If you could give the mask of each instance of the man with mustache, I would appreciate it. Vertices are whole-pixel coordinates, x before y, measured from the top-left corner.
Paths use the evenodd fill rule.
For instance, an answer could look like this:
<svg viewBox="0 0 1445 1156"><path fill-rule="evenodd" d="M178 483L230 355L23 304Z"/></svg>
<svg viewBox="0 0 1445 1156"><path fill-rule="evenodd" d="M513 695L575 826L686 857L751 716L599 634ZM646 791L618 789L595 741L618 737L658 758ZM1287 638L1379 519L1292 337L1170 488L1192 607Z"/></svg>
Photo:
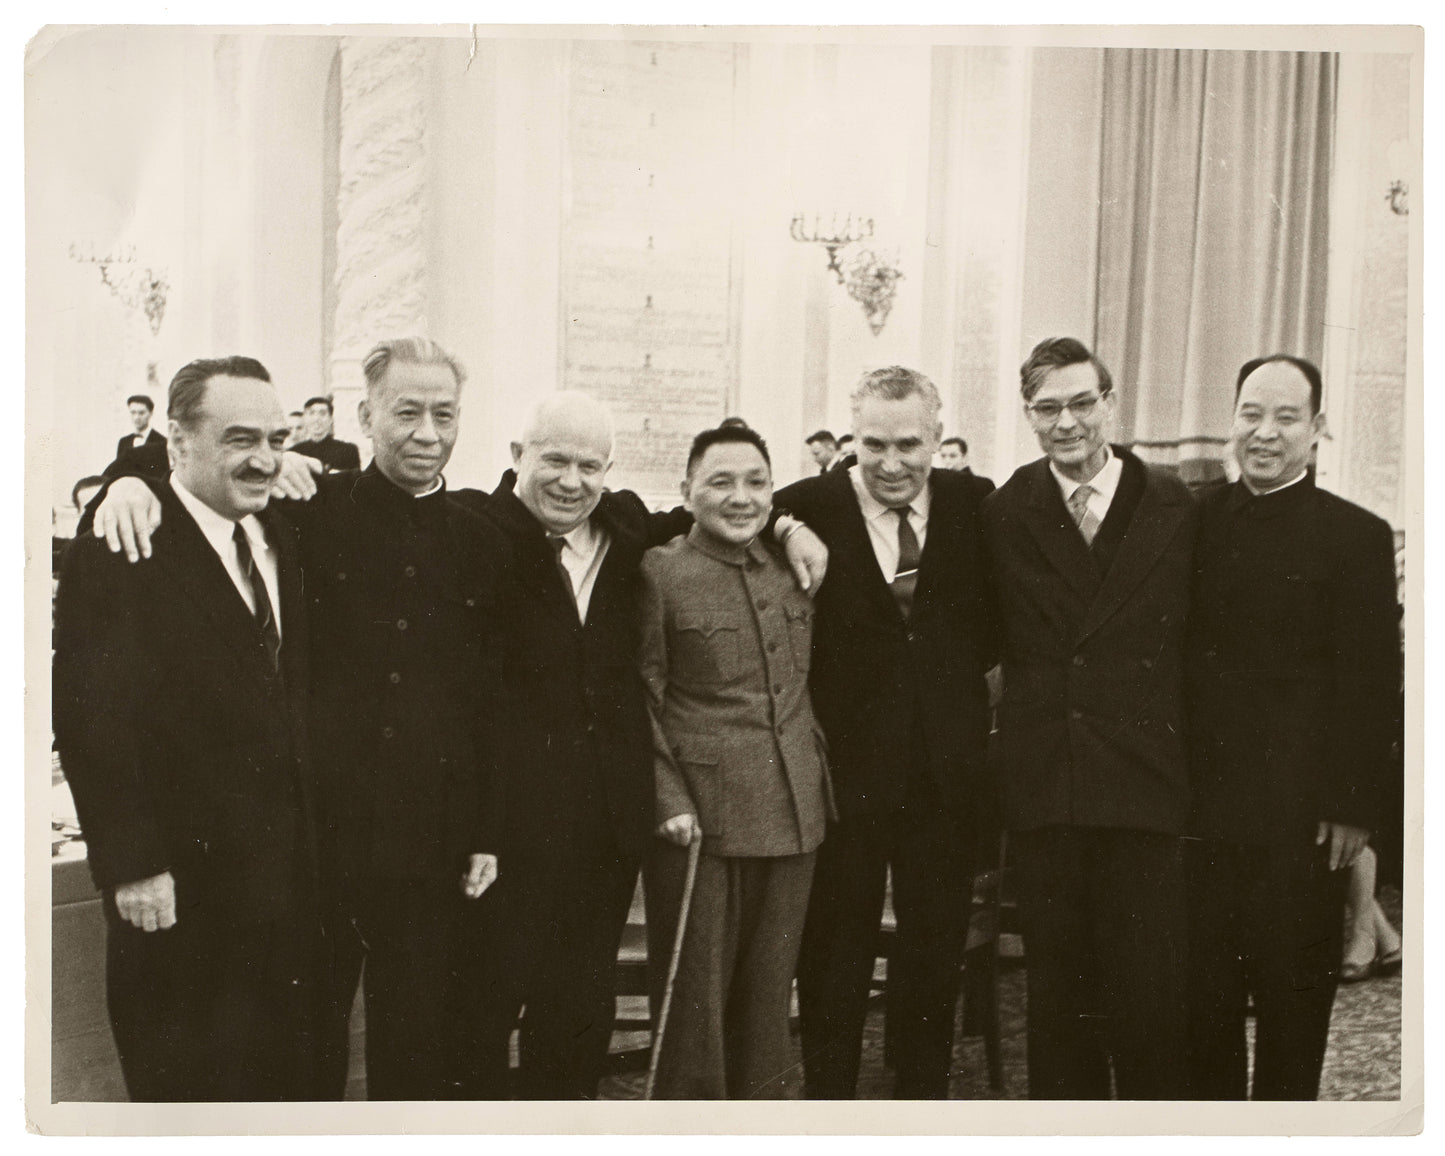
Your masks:
<svg viewBox="0 0 1445 1156"><path fill-rule="evenodd" d="M305 722L308 649L298 550L291 528L266 507L287 432L281 408L265 367L247 357L194 361L178 371L169 388L168 414L174 473L154 483L165 523L154 535L160 561L132 568L91 537L69 550L57 598L53 709L57 748L77 805L93 877L103 894L107 928L107 1005L128 1094L135 1101L313 1100L313 1012L320 944L310 770Z"/></svg>
<svg viewBox="0 0 1445 1156"><path fill-rule="evenodd" d="M374 458L367 470L327 473L310 502L283 502L299 532L314 655L311 714L319 791L320 842L334 960L321 1094L339 1099L346 1085L348 1017L361 969L365 965L367 1095L373 1099L441 1099L457 1095L458 941L468 901L482 895L496 874L492 762L498 695L498 593L511 551L494 527L465 508L449 493L441 475L458 437L463 370L448 352L425 337L381 341L362 363L368 391L358 410L362 428L373 441ZM121 480L97 514L97 526L130 552L143 553L150 518L132 480ZM127 505L127 489L140 510L107 508Z"/></svg>
<svg viewBox="0 0 1445 1156"><path fill-rule="evenodd" d="M983 524L1004 627L1003 690L990 757L999 776L1027 959L1029 1087L1035 1099L1108 1099L1112 1088L1121 1099L1172 1099L1182 1095L1184 900L1181 835L1188 805L1183 689L1183 643L1197 517L1184 484L1107 441L1118 399L1108 369L1080 341L1065 337L1040 341L1019 371L1025 414L1044 452L983 501Z"/></svg>
<svg viewBox="0 0 1445 1156"><path fill-rule="evenodd" d="M1316 1099L1341 959L1347 870L1383 821L1400 683L1400 657L1392 530L1381 518L1316 486L1310 458L1324 431L1320 370L1302 357L1278 355L1248 361L1239 371L1231 440L1241 479L1210 494L1203 505L1188 654L1195 800L1188 859L1191 921L1190 1095L1205 1099L1308 1100ZM1245 1033L1246 1005L1253 998L1255 1041L1251 1083Z"/></svg>

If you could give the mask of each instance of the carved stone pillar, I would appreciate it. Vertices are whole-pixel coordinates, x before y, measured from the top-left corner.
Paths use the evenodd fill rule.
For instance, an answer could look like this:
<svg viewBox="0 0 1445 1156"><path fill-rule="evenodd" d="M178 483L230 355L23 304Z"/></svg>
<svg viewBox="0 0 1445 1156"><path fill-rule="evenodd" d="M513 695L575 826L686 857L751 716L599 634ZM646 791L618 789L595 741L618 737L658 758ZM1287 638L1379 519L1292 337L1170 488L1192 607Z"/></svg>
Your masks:
<svg viewBox="0 0 1445 1156"><path fill-rule="evenodd" d="M367 351L380 339L426 332L426 200L425 196L426 46L419 38L343 37L340 43L340 118L338 172L334 339L328 368L330 387L337 396L338 433L343 434L363 385L359 366Z"/></svg>

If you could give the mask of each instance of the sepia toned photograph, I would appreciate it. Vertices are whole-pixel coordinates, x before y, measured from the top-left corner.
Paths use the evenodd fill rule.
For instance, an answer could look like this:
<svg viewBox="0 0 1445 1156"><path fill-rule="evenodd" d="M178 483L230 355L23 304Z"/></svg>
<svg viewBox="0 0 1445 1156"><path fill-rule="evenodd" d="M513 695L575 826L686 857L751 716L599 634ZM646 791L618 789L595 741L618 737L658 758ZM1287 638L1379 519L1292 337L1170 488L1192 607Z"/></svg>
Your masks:
<svg viewBox="0 0 1445 1156"><path fill-rule="evenodd" d="M1421 28L598 25L43 26L24 47L27 1123L41 1134L553 1133L1419 1133L1423 1123Z"/></svg>

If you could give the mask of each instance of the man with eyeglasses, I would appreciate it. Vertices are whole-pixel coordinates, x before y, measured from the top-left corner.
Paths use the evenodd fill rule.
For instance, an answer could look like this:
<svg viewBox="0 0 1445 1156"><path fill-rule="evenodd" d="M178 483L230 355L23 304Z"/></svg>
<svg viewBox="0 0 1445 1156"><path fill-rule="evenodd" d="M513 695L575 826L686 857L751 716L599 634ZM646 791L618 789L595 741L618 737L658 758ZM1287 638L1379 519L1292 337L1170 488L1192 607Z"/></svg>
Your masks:
<svg viewBox="0 0 1445 1156"><path fill-rule="evenodd" d="M1003 625L1003 692L991 756L1000 784L1027 956L1029 1094L1036 1099L1107 1099L1177 1099L1182 1089L1185 897L1180 837L1188 807L1183 701L1183 642L1197 515L1184 484L1106 440L1118 402L1107 368L1080 341L1065 337L1041 341L1020 368L1025 412L1046 456L1021 468L982 505L985 532Z"/></svg>

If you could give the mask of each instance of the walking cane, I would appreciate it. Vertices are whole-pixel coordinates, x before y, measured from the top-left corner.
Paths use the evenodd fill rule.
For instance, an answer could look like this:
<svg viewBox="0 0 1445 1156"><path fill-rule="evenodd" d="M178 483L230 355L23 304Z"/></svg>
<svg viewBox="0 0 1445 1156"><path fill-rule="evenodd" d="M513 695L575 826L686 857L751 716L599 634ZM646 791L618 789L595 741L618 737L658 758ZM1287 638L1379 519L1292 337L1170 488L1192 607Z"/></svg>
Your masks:
<svg viewBox="0 0 1445 1156"><path fill-rule="evenodd" d="M643 1100L652 1099L663 1039L670 1010L683 942L690 911L702 840L701 832L696 832L689 845L687 867L678 923L669 963L662 1002L657 1018Z"/></svg>

